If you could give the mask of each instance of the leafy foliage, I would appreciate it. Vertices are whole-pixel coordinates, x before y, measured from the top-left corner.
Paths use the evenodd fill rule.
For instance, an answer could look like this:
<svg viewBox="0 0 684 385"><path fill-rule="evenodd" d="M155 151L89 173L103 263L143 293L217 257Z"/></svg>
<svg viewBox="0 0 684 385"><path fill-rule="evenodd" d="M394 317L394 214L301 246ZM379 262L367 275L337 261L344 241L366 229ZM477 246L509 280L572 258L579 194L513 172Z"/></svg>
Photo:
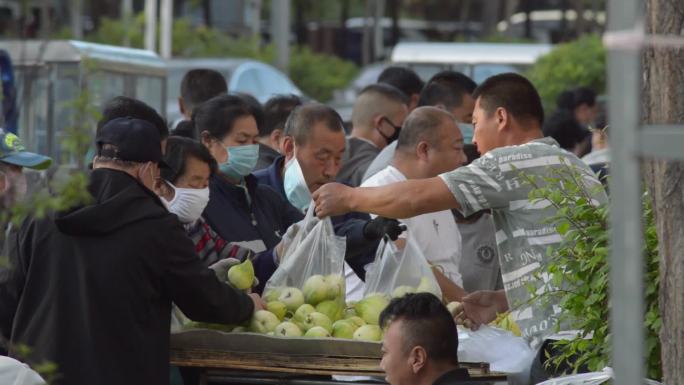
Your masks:
<svg viewBox="0 0 684 385"><path fill-rule="evenodd" d="M543 294L537 294L532 290L533 299L548 303L560 304L561 312L556 327L564 325L574 330L580 330L580 334L572 340L559 341L555 344L561 353L555 357L551 357L547 364L558 367L564 363L575 370L585 366L592 371L598 371L609 365L611 345L609 287L609 245L608 226L609 210L607 202L595 202L596 190L583 182L583 172L569 165L558 169L550 169L550 176L545 178L534 177L522 173L523 178L535 187L528 197L533 203L545 199L558 209L556 215L549 219L563 239L561 246L548 251L549 259L546 270L550 275ZM646 310L644 325L646 338L647 376L658 380L662 377L659 334L661 322L658 304L659 272L658 246L653 214L647 194L642 199L644 207L645 247L646 275L645 280L646 292L645 296Z"/></svg>
<svg viewBox="0 0 684 385"><path fill-rule="evenodd" d="M275 62L275 51L273 45L261 46L259 42L251 38L234 38L218 30L204 26L193 26L188 19L178 19L173 21L172 48L174 57L202 58L213 57L238 58L249 58L270 63ZM291 49L290 74L292 80L305 94L319 101L327 101L331 99L333 90L345 87L358 74L358 68L354 63L329 55L316 53L304 46L296 46ZM122 45L127 34L132 48L144 48L144 14L140 13L132 19L128 27L122 20L104 18L98 30L86 37L86 40L103 44ZM65 29L58 35L63 38L69 38L69 32Z"/></svg>
<svg viewBox="0 0 684 385"><path fill-rule="evenodd" d="M606 63L606 53L599 37L595 35L587 35L577 40L569 43L559 45L548 54L540 58L527 74L539 92L545 107L549 110L555 109L557 96L564 90L581 86L590 87L599 94L605 93Z"/></svg>

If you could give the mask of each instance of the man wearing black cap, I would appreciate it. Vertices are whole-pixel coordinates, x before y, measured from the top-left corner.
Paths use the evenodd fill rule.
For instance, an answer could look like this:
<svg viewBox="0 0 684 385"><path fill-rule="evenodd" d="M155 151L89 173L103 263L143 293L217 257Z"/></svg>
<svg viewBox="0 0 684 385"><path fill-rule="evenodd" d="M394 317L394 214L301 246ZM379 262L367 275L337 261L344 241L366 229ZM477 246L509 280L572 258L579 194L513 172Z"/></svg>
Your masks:
<svg viewBox="0 0 684 385"><path fill-rule="evenodd" d="M202 265L176 216L169 213L151 189L158 176L162 157L159 132L150 122L131 118L117 118L100 127L96 138L97 150L88 187L92 198L89 203L47 216L41 220L27 220L8 240L11 268L0 271L0 330L10 341L10 355L19 355L16 347L20 344L31 347L29 362L53 361L60 376L56 384L169 384L169 331L172 300L190 318L198 321L236 324L248 320L260 301L257 296L251 297L219 281L213 271Z"/></svg>

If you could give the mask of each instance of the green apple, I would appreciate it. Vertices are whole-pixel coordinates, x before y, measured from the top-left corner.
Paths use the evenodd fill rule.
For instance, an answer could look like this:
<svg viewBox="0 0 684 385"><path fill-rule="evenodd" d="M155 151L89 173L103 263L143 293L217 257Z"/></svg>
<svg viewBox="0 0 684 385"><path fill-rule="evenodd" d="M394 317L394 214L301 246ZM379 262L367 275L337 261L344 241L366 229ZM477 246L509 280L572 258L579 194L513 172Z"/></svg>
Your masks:
<svg viewBox="0 0 684 385"><path fill-rule="evenodd" d="M228 280L236 289L243 290L251 288L254 282L255 275L254 270L252 263L250 259L245 259L245 261L237 265L232 266L228 271Z"/></svg>
<svg viewBox="0 0 684 385"><path fill-rule="evenodd" d="M342 304L336 300L325 300L316 305L316 311L324 314L329 317L333 321L337 320L342 318L343 311L342 308Z"/></svg>
<svg viewBox="0 0 684 385"><path fill-rule="evenodd" d="M304 337L311 338L327 338L331 337L331 335L329 331L322 327L318 326L314 326L308 330L307 331L304 335Z"/></svg>
<svg viewBox="0 0 684 385"><path fill-rule="evenodd" d="M378 325L379 321L379 315L390 302L384 294L376 293L377 294L372 294L364 298L360 301L356 303L355 308L356 311L359 315L367 324Z"/></svg>
<svg viewBox="0 0 684 385"><path fill-rule="evenodd" d="M276 315L266 310L257 310L254 314L250 323L250 331L265 334L274 330L276 326L281 322Z"/></svg>
<svg viewBox="0 0 684 385"><path fill-rule="evenodd" d="M382 331L380 327L376 325L365 325L360 327L354 332L353 337L354 340L373 341L382 341Z"/></svg>
<svg viewBox="0 0 684 385"><path fill-rule="evenodd" d="M283 320L288 310L285 304L279 301L269 301L266 306L266 310L267 310L271 312L277 316L279 320Z"/></svg>
<svg viewBox="0 0 684 385"><path fill-rule="evenodd" d="M285 305L288 311L296 311L304 302L304 297L302 293L299 289L291 287L288 287L281 289L280 294L277 300Z"/></svg>
<svg viewBox="0 0 684 385"><path fill-rule="evenodd" d="M339 320L332 324L332 336L338 338L352 339L353 337L354 331L358 328L352 321L348 320Z"/></svg>
<svg viewBox="0 0 684 385"><path fill-rule="evenodd" d="M302 289L304 296L304 301L314 306L328 298L328 286L325 279L322 275L313 275L306 280L304 284Z"/></svg>
<svg viewBox="0 0 684 385"><path fill-rule="evenodd" d="M325 277L325 281L328 287L328 300L334 300L340 298L344 298L345 294L345 280L343 276L338 274L330 274Z"/></svg>
<svg viewBox="0 0 684 385"><path fill-rule="evenodd" d="M361 318L357 316L352 317L346 319L352 322L355 326L356 328L366 325L366 322Z"/></svg>
<svg viewBox="0 0 684 385"><path fill-rule="evenodd" d="M295 337L302 336L302 332L299 327L295 324L291 322L283 322L277 326L274 331L274 335L278 336L291 337Z"/></svg>

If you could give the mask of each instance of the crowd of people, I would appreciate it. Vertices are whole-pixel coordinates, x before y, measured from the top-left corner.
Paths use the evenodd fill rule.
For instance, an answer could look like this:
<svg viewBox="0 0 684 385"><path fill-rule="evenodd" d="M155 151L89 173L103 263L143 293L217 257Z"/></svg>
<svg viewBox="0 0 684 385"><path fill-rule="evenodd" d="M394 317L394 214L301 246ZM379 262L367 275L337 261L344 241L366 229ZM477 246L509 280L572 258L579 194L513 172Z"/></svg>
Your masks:
<svg viewBox="0 0 684 385"><path fill-rule="evenodd" d="M562 241L554 227L545 221L557 210L552 205L527 200L531 187L520 179L519 171L542 177L554 168L571 165L584 174L587 185L599 185L609 166L605 124L598 115L596 95L584 87L568 91L559 96L558 109L546 121L539 94L525 77L510 73L493 76L479 85L459 71L440 71L425 83L409 68L389 67L357 96L349 128L332 107L290 95L277 95L263 105L249 95L228 94L224 76L210 69L193 69L183 77L178 102L184 118L170 129L161 116L144 102L120 95L105 104L94 136L88 188L91 199L81 205L9 226L3 248L10 264L0 269L0 331L9 355L31 362L54 361L64 384L169 384L169 333L174 305L188 318L203 322L240 324L265 305L259 295L301 227L307 209L332 220L336 234L346 238L345 275L348 301L363 296L366 266L374 260L380 241L387 236L401 248L409 237L417 241L439 284L445 302L458 301L463 304L453 316L436 297L429 294L410 295L393 301L380 318L385 330L382 365L390 384L448 384L468 376L458 369L455 320L477 328L510 309L526 340L540 352L533 366L531 384L552 374L543 365L560 310L557 305L530 302L529 284L542 291L548 250ZM0 136L0 206L5 210L26 193L22 168L47 169L51 159L25 151L18 137L4 132ZM225 284L227 268L248 258L253 262L257 279L250 295ZM19 357L19 346L30 346L29 354ZM606 201L606 194L597 192L596 201Z"/></svg>

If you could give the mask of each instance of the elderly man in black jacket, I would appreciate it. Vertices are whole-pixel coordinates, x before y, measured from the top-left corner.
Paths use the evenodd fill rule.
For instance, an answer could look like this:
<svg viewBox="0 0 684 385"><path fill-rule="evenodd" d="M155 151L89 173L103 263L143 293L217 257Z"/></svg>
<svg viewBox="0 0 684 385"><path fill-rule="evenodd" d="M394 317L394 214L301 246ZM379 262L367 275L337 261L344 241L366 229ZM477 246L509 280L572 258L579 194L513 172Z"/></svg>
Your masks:
<svg viewBox="0 0 684 385"><path fill-rule="evenodd" d="M0 271L0 330L11 342L10 354L17 355L16 347L21 344L31 347L29 361L36 362L47 360L56 363L61 379L56 383L69 385L112 384L169 384L169 331L172 300L189 317L198 321L228 323L240 323L249 319L255 308L261 306L258 296L251 297L221 282L212 270L203 266L177 217L169 213L152 190L162 157L159 131L147 121L130 118L117 118L105 124L97 133L97 153L88 187L92 198L89 203L36 220L27 220L8 240L11 267Z"/></svg>

